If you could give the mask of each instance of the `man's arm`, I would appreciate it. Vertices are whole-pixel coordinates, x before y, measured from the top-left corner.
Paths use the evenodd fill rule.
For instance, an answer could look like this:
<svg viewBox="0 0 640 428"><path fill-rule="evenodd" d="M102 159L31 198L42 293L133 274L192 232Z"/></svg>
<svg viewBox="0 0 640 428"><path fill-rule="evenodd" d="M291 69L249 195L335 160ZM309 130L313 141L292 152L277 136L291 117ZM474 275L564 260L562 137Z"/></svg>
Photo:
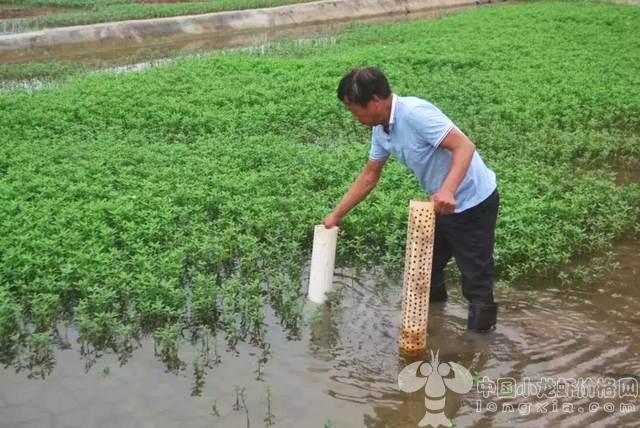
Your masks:
<svg viewBox="0 0 640 428"><path fill-rule="evenodd" d="M437 214L449 214L453 213L456 205L455 194L459 186L467 172L475 150L475 145L462 132L454 127L447 135L441 143L440 146L452 152L452 159L450 168L448 174L439 190L432 195L431 199L434 203L434 208Z"/></svg>
<svg viewBox="0 0 640 428"><path fill-rule="evenodd" d="M367 196L375 187L381 175L386 159L376 160L369 159L363 170L352 184L343 198L333 211L322 221L326 228L331 228L338 225L342 219L347 213Z"/></svg>

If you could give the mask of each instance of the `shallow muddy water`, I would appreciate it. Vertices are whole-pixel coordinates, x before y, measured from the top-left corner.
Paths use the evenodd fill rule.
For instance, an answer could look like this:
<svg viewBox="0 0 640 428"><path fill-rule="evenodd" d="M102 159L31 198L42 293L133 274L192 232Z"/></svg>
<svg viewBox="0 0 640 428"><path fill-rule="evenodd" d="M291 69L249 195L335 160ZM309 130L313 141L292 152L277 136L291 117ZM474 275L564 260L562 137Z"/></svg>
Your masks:
<svg viewBox="0 0 640 428"><path fill-rule="evenodd" d="M209 367L202 376L194 376L192 362L199 354L199 348L183 343L179 355L185 367L170 373L154 354L153 341L146 339L123 366L114 355L102 355L87 372L73 328L64 332L72 348L56 351L56 366L44 380L28 379L28 371L0 370L0 427L269 427L416 427L425 413L424 388L409 394L398 389L397 374L408 364L423 358L406 358L398 354L398 344L402 280L380 274L338 270L335 280L338 292L331 304L306 308L308 313L299 337L291 341L270 312L267 351L244 344L238 347L238 354L226 350L222 338L210 342ZM498 330L486 335L465 334L466 307L458 287L452 285L449 302L431 306L428 345L443 362L459 362L478 381L467 394L447 393L445 412L460 427L640 427L640 400L637 393L640 376L640 344L636 338L640 327L639 241L618 245L620 268L588 290L572 290L530 285L496 290L500 306ZM573 395L537 396L535 391L526 394L521 388L527 385L531 388L545 378L548 383L608 381L616 387L607 394L603 384L594 389L575 389ZM493 388L510 383L517 397L500 397ZM516 406L512 414L504 404Z"/></svg>

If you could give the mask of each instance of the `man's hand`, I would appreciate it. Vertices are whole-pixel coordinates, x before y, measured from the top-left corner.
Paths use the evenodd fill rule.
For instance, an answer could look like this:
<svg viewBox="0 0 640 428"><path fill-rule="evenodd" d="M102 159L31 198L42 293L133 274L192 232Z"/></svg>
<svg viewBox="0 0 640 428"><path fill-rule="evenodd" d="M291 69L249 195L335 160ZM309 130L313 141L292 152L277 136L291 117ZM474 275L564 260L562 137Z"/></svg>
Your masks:
<svg viewBox="0 0 640 428"><path fill-rule="evenodd" d="M339 225L340 222L345 215L371 192L376 185L379 179L386 160L386 159L375 160L369 159L363 170L353 183L341 201L332 212L322 222L328 229Z"/></svg>
<svg viewBox="0 0 640 428"><path fill-rule="evenodd" d="M431 199L434 204L434 209L436 214L440 214L445 215L453 213L456 205L454 193L445 189L440 189L431 196Z"/></svg>
<svg viewBox="0 0 640 428"><path fill-rule="evenodd" d="M330 229L334 227L338 226L342 219L342 218L338 216L333 212L332 212L324 219L322 223L324 224L325 228Z"/></svg>

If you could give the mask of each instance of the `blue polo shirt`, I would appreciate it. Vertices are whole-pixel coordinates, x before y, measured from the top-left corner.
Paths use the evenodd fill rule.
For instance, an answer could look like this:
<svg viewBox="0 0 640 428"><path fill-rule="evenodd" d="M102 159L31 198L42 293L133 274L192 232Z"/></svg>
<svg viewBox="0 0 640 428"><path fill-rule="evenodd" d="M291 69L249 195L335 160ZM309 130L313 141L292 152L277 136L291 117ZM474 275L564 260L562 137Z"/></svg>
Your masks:
<svg viewBox="0 0 640 428"><path fill-rule="evenodd" d="M388 135L381 124L372 128L372 140L369 158L376 160L385 159L392 154L413 172L426 192L432 194L439 190L448 174L451 165L452 153L448 150L438 146L453 128L458 129L454 123L436 107L427 101L414 97L400 97L393 95ZM473 155L468 171L455 193L456 205L455 212L457 213L473 207L487 198L496 188L496 174L488 168L476 151Z"/></svg>

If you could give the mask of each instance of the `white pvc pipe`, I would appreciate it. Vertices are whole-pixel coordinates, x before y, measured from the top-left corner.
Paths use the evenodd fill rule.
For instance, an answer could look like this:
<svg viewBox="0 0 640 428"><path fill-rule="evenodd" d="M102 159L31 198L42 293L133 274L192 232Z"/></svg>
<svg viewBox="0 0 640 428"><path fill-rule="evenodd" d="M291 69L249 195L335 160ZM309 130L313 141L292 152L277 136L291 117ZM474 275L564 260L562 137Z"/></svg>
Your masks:
<svg viewBox="0 0 640 428"><path fill-rule="evenodd" d="M337 238L339 227L334 227L328 230L323 224L315 226L310 275L308 298L315 303L323 303L326 297L326 293L331 290L333 281L333 275L335 264L335 257Z"/></svg>

